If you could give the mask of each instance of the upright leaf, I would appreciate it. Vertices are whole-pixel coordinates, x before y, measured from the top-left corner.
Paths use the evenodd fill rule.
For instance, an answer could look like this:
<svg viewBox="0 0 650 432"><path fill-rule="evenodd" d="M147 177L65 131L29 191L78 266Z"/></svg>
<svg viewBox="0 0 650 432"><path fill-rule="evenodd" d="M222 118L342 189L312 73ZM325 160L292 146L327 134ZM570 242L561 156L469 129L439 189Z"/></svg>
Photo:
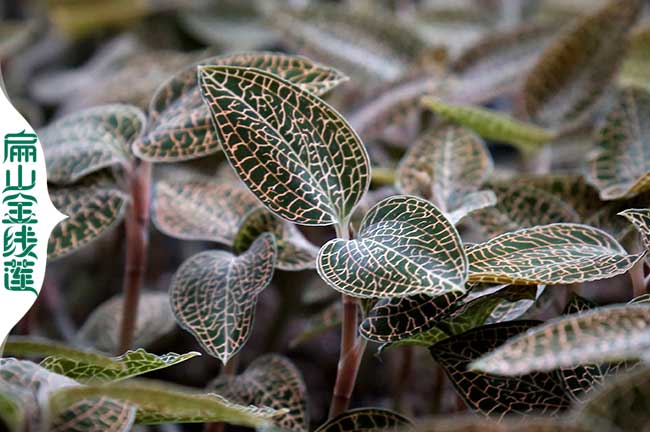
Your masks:
<svg viewBox="0 0 650 432"><path fill-rule="evenodd" d="M76 335L76 343L83 345L89 345L99 350L112 353L117 351L120 331L120 319L123 315L123 307L124 303L122 295L117 295L103 303L88 317ZM169 295L165 292L144 291L140 295L134 332L134 345L140 347L146 347L171 331L175 328L175 320L169 304Z"/></svg>
<svg viewBox="0 0 650 432"><path fill-rule="evenodd" d="M641 358L650 347L650 337L647 330L650 325L650 305L643 304L619 305L604 307L582 313L556 318L515 338L510 340L493 352L474 362L472 368L490 373L510 376L535 371L544 371L590 363L600 363Z"/></svg>
<svg viewBox="0 0 650 432"><path fill-rule="evenodd" d="M455 125L449 124L424 133L422 137L412 145L400 163L397 176L397 186L401 193L421 196L432 201L455 223L473 210L494 204L496 200L491 192L479 190L493 169L492 159L482 140L465 128Z"/></svg>
<svg viewBox="0 0 650 432"><path fill-rule="evenodd" d="M235 377L226 376L219 378L208 387L228 400L244 405L265 406L279 411L286 410L286 414L280 414L274 418L274 425L284 431L307 431L309 427L307 404L307 393L304 381L300 371L287 358L274 354L268 354L258 358L249 365L244 373Z"/></svg>
<svg viewBox="0 0 650 432"><path fill-rule="evenodd" d="M39 136L44 149L48 174L48 182L59 184L73 183L87 175L108 167L127 168L130 162L130 146L141 134L145 126L145 115L137 108L127 105L106 105L81 111L61 118L40 131Z"/></svg>
<svg viewBox="0 0 650 432"><path fill-rule="evenodd" d="M579 121L587 115L606 90L617 70L624 56L627 33L636 20L641 8L641 0L610 0L605 6L591 15L581 18L545 50L538 62L529 73L523 88L524 107L527 113L536 123L545 127L559 128Z"/></svg>
<svg viewBox="0 0 650 432"><path fill-rule="evenodd" d="M469 262L469 280L477 282L506 283L525 285L530 284L540 284L551 285L575 283L609 278L628 271L644 254L630 255L608 234L590 226L566 223L537 226L503 234L481 244L470 246L467 251Z"/></svg>
<svg viewBox="0 0 650 432"><path fill-rule="evenodd" d="M202 94L212 113L215 126L227 158L239 176L259 199L275 213L290 221L307 225L327 225L346 222L369 185L369 168L368 155L357 135L337 112L319 98L293 84L267 72L246 68L221 66L217 67L203 67L199 69Z"/></svg>
<svg viewBox="0 0 650 432"><path fill-rule="evenodd" d="M586 174L587 180L599 190L601 199L606 200L619 199L634 196L650 189L650 161L646 156L650 150L650 94L650 90L639 87L629 87L620 91L613 105L597 133L597 151L589 162L588 170Z"/></svg>
<svg viewBox="0 0 650 432"><path fill-rule="evenodd" d="M219 141L211 123L210 111L202 99L198 80L197 69L198 65L223 65L249 67L264 70L294 83L305 90L320 95L330 90L348 78L337 71L300 56L268 52L232 54L205 59L183 70L163 84L157 91L152 100L149 112L151 125L145 137L134 146L134 151L140 158L152 161L165 162L193 159L215 153L219 148Z"/></svg>
<svg viewBox="0 0 650 432"><path fill-rule="evenodd" d="M273 235L265 233L255 241L247 252L237 257L227 252L218 250L206 251L193 256L184 262L175 274L170 287L170 301L178 323L195 337L204 349L211 355L220 359L224 364L243 347L250 335L258 296L269 284L273 275L276 259L276 247Z"/></svg>
<svg viewBox="0 0 650 432"><path fill-rule="evenodd" d="M380 408L361 408L349 410L329 420L324 424L317 428L315 432L344 432L367 431L396 431L398 430L407 432L413 430L411 421L405 417L395 412Z"/></svg>
<svg viewBox="0 0 650 432"><path fill-rule="evenodd" d="M566 395L560 379L556 372L546 373L542 372L508 377L486 374L467 369L469 365L475 360L496 348L512 337L536 325L537 321L513 321L513 322L493 324L477 328L457 336L453 336L432 346L430 351L435 360L442 366L458 392L470 407L485 415L501 419L510 414L526 415L532 412L544 415L554 415L570 406L570 401Z"/></svg>
<svg viewBox="0 0 650 432"><path fill-rule="evenodd" d="M386 199L374 206L364 217L356 239L351 241L336 239L330 241L321 248L318 258L318 273L328 285L340 292L360 298L380 298L403 297L425 294L433 297L451 292L463 293L467 274L467 259L458 233L454 227L434 205L424 199L403 195L397 195Z"/></svg>

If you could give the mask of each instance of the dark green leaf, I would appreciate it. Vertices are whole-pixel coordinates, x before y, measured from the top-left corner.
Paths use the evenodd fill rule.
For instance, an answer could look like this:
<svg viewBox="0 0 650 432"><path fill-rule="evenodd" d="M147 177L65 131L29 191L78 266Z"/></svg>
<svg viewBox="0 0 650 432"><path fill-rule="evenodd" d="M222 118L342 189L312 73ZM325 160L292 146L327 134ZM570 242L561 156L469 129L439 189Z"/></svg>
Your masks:
<svg viewBox="0 0 650 432"><path fill-rule="evenodd" d="M413 430L411 421L405 417L399 414L389 410L378 408L360 408L347 411L329 420L324 424L317 428L315 432L350 432L365 431L369 432L382 431L402 431L407 432Z"/></svg>

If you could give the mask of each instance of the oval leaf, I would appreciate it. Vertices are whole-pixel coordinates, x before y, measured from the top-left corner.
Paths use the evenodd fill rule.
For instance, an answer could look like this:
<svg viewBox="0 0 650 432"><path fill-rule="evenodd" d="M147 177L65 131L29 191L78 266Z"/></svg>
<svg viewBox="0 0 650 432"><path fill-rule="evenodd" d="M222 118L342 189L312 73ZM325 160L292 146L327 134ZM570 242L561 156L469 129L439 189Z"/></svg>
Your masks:
<svg viewBox="0 0 650 432"><path fill-rule="evenodd" d="M467 253L470 265L469 280L475 282L506 283L523 285L536 284L552 285L577 283L608 278L624 273L632 267L643 255L630 255L608 234L590 226L575 224L551 224L524 229L500 235L487 242L469 247Z"/></svg>
<svg viewBox="0 0 650 432"><path fill-rule="evenodd" d="M603 124L597 132L597 154L590 160L586 179L599 190L601 199L608 200L630 197L650 189L650 159L646 157L650 149L650 90L637 87L630 87L620 91L612 108L608 113Z"/></svg>
<svg viewBox="0 0 650 432"><path fill-rule="evenodd" d="M467 214L469 209L478 207L474 203L479 202L484 206L494 204L494 201L481 199L476 195L491 172L493 167L492 158L481 139L470 131L460 126L450 124L425 132L422 137L413 144L400 163L397 175L397 186L401 193L420 196L433 202L446 214L456 216L450 220L455 223Z"/></svg>
<svg viewBox="0 0 650 432"><path fill-rule="evenodd" d="M320 96L348 79L339 72L300 56L268 52L251 53L232 54L205 59L185 69L170 79L158 89L152 100L149 112L151 126L143 140L136 142L133 149L135 154L142 159L157 162L166 162L193 159L211 154L219 150L219 140L212 126L209 109L202 100L198 80L197 69L198 65L226 65L256 68L270 72L295 84L305 90Z"/></svg>
<svg viewBox="0 0 650 432"><path fill-rule="evenodd" d="M600 363L641 358L650 346L648 331L650 324L650 304L635 304L604 307L591 311L554 319L511 340L488 355L474 362L471 367L488 373L510 376L535 371L544 371L590 363Z"/></svg>
<svg viewBox="0 0 650 432"><path fill-rule="evenodd" d="M368 431L393 431L398 430L407 432L413 430L411 421L405 417L395 412L380 408L360 408L347 411L329 420L324 424L317 428L315 432L345 432Z"/></svg>
<svg viewBox="0 0 650 432"><path fill-rule="evenodd" d="M280 414L274 418L275 425L283 431L308 431L307 392L303 377L298 369L287 358L274 354L269 354L258 358L250 364L244 373L235 377L223 376L208 386L218 394L229 400L245 406L249 405L269 407L278 411L287 410L286 414Z"/></svg>
<svg viewBox="0 0 650 432"><path fill-rule="evenodd" d="M625 53L627 33L632 28L641 8L641 0L611 0L602 8L593 14L580 19L560 37L546 49L537 63L529 73L523 88L524 107L526 112L536 123L546 127L557 128L580 121L593 107L603 94L617 71Z"/></svg>
<svg viewBox="0 0 650 432"><path fill-rule="evenodd" d="M130 146L141 135L146 122L144 114L137 108L127 105L106 105L85 110L66 116L54 122L38 133L44 149L48 174L48 182L58 184L73 183L87 175L105 168L114 167L127 168L130 162Z"/></svg>
<svg viewBox="0 0 650 432"><path fill-rule="evenodd" d="M194 336L204 349L211 355L220 359L224 364L243 347L249 337L253 322L258 295L269 285L273 275L277 253L273 234L263 234L251 246L247 252L237 257L227 252L215 250L203 252L193 256L183 263L174 276L170 290L170 299L173 311L179 324Z"/></svg>
<svg viewBox="0 0 650 432"><path fill-rule="evenodd" d="M421 294L436 296L455 291L462 294L467 276L467 259L458 233L454 227L434 205L423 199L411 196L399 195L384 200L373 207L364 217L356 240L348 241L340 239L331 240L321 248L318 258L318 272L325 282L336 290L355 297L372 298L406 297Z"/></svg>
<svg viewBox="0 0 650 432"><path fill-rule="evenodd" d="M308 225L327 225L346 222L360 199L369 187L369 158L357 135L336 111L317 97L295 85L264 71L237 67L201 67L199 71L202 94L212 113L215 126L227 158L239 176L259 199L275 213L292 222Z"/></svg>

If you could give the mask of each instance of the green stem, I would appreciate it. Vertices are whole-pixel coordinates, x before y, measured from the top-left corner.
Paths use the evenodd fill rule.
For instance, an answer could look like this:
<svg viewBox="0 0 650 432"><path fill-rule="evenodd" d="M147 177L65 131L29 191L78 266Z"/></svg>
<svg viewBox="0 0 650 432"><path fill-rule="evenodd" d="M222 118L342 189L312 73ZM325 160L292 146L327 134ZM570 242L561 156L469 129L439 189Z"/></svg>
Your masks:
<svg viewBox="0 0 650 432"><path fill-rule="evenodd" d="M131 202L127 209L125 224L126 232L126 260L123 287L123 313L120 331L119 348L118 355L132 348L137 320L137 313L141 286L144 278L148 240L149 209L151 174L151 164L147 162L142 162L138 165L135 165L129 174L129 183L131 195Z"/></svg>

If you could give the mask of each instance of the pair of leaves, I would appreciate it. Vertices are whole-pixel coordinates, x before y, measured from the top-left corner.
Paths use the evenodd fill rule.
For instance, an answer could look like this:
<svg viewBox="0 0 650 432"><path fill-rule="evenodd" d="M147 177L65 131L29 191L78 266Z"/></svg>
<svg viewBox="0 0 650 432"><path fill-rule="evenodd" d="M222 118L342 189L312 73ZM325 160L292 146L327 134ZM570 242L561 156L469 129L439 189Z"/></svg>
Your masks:
<svg viewBox="0 0 650 432"><path fill-rule="evenodd" d="M219 148L218 134L213 129L208 108L202 99L198 80L197 69L199 65L250 67L266 71L291 82L303 90L317 94L323 94L347 79L344 75L333 69L321 65L303 57L271 52L243 53L205 59L186 68L171 78L160 87L151 101L150 112L151 126L145 137L133 147L134 153L143 159L155 162L166 162L192 159L215 153Z"/></svg>
<svg viewBox="0 0 650 432"><path fill-rule="evenodd" d="M420 196L430 200L438 206L454 224L472 211L495 204L496 198L491 191L479 190L493 169L493 162L491 156L481 139L465 128L449 124L424 133L422 137L411 146L399 165L397 176L397 187L402 193Z"/></svg>
<svg viewBox="0 0 650 432"><path fill-rule="evenodd" d="M211 355L220 359L224 364L243 347L250 336L258 295L270 284L274 271L277 253L275 240L272 234L266 233L256 239L246 253L236 256L222 250L210 250L195 255L184 262L177 271L172 281L170 291L170 299L173 311L179 324L194 336L205 350Z"/></svg>

